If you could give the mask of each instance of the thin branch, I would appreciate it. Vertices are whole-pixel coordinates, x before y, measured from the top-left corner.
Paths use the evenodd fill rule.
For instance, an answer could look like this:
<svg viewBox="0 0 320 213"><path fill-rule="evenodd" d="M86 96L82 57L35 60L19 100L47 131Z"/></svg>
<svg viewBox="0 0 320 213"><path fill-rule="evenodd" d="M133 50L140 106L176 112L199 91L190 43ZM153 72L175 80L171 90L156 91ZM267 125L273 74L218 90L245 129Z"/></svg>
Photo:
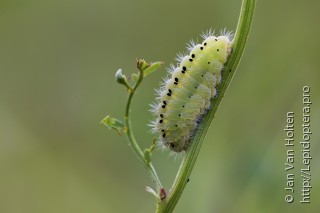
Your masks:
<svg viewBox="0 0 320 213"><path fill-rule="evenodd" d="M133 89L128 89L129 95L127 101L125 115L125 119L124 117L126 128L127 126L127 131L126 133L129 143L138 157L142 162L151 175L152 178L156 184L158 192L162 187L162 186L161 182L151 162L147 162L144 157L144 154L137 142L132 131L132 127L131 123L130 114L131 104L132 98L136 90L142 81L143 77L143 71L140 71L139 77Z"/></svg>

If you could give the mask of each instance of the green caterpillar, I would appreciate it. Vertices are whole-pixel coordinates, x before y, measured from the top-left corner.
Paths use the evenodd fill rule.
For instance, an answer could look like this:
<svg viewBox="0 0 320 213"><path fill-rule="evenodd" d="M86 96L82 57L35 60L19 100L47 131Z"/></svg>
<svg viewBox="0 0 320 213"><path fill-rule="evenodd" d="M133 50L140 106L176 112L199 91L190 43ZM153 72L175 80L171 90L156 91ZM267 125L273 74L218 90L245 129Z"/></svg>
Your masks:
<svg viewBox="0 0 320 213"><path fill-rule="evenodd" d="M190 140L202 117L210 107L210 99L214 98L216 94L216 87L221 81L221 71L231 51L231 46L232 42L230 33L223 33L224 35L216 37L211 30L207 33L202 35L204 41L200 44L190 43L188 49L191 52L185 56L179 54L177 60L179 64L176 68L172 65L169 70L170 76L158 91L157 103L151 105L152 111L157 117L152 123L153 131L159 134L159 143L161 146L168 147L175 152L179 152L187 150L190 144Z"/></svg>

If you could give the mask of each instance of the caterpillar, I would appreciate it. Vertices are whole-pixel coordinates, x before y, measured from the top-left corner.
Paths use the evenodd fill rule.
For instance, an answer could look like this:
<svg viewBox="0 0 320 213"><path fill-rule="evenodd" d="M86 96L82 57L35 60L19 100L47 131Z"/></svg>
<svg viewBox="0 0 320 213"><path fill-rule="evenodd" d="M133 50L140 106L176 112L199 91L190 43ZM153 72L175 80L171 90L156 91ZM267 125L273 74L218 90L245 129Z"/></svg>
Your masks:
<svg viewBox="0 0 320 213"><path fill-rule="evenodd" d="M228 58L229 54L231 53L232 37L231 33L223 31L221 36L214 36L214 32L210 30L200 36L205 40L199 45L192 41L189 43L187 48L191 53L184 55L179 53L176 59L178 62L177 67L172 65L168 70L169 74L162 84L161 88L157 92L157 102L151 105L151 110L157 118L151 122L152 131L159 135L158 143L163 147L167 147L174 152L181 152L187 150L190 145L191 139L197 127L203 116L210 108L210 100L215 97L217 92L216 88L222 80L221 71Z"/></svg>

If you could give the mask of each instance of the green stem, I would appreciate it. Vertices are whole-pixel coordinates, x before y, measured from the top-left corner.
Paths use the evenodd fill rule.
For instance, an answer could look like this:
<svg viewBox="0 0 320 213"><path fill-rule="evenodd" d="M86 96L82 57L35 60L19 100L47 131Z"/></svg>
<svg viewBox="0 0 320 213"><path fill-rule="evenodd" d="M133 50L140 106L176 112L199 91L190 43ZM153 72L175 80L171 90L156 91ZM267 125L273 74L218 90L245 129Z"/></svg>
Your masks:
<svg viewBox="0 0 320 213"><path fill-rule="evenodd" d="M151 176L156 184L158 192L162 187L162 185L160 180L151 162L147 162L144 157L144 154L137 142L132 132L132 127L130 117L130 111L132 98L137 88L142 81L143 77L143 73L141 70L140 73L139 78L134 87L134 88L128 88L129 94L126 106L125 117L124 117L126 128L127 126L127 131L126 133L129 143L138 157L143 163L151 175Z"/></svg>
<svg viewBox="0 0 320 213"><path fill-rule="evenodd" d="M176 205L188 181L202 145L203 141L216 112L218 107L220 104L226 90L233 76L238 65L246 44L253 16L255 5L256 0L243 0L242 3L241 10L235 35L232 47L233 51L230 55L222 73L222 80L221 84L217 88L218 96L212 100L212 107L209 111L204 117L197 130L193 138L191 143L191 147L187 150L184 157L182 161L169 195L166 200L157 204L157 213L168 213L172 212Z"/></svg>

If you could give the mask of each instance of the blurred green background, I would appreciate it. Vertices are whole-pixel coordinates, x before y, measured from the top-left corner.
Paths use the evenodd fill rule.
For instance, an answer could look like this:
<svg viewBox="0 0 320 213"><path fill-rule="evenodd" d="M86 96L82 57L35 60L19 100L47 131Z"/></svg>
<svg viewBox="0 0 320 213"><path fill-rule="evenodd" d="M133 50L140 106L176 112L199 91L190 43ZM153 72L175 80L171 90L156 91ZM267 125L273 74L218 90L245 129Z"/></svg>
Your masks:
<svg viewBox="0 0 320 213"><path fill-rule="evenodd" d="M235 30L241 2L232 0L169 1L73 0L0 0L0 213L56 213L155 212L154 198L144 191L144 187L152 184L147 172L130 149L124 137L120 137L98 123L108 114L121 118L124 113L126 91L114 81L115 71L121 67L126 75L135 72L135 58L143 58L149 61L164 61L168 67L178 52L185 50L186 43L192 38L201 41L200 34L210 28ZM257 5L249 41L240 65L211 126L191 177L175 212L230 212L235 213L250 212L315 212L319 211L320 181L319 132L320 120L319 85L320 51L319 1L260 1ZM301 166L300 147L298 143L301 137L302 85L310 85L312 100L312 179L311 204L300 205L301 181L299 170ZM164 67L144 81L133 102L133 122L137 137L141 142L142 147L148 147L153 137L147 125L152 116L146 112L154 98L154 90L165 73ZM284 133L285 119L287 111L294 111L296 116L295 202L289 206L284 200L286 183ZM170 185L182 158L169 157L169 153L157 151L154 155L154 163L167 189Z"/></svg>

